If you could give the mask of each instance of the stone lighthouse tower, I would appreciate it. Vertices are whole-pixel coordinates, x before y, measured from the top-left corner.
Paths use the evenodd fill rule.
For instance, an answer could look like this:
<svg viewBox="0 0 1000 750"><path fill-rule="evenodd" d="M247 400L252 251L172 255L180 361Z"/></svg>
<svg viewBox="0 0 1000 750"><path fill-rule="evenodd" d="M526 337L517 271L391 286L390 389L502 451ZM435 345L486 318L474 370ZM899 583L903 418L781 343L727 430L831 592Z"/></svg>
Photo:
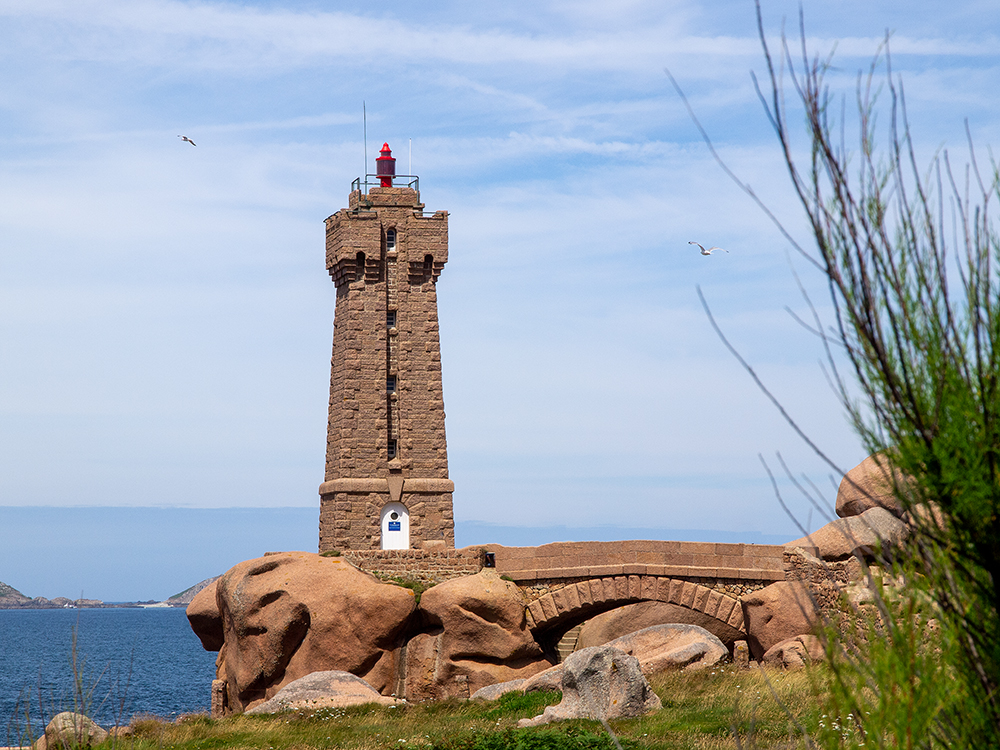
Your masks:
<svg viewBox="0 0 1000 750"><path fill-rule="evenodd" d="M453 483L448 477L436 291L437 280L448 258L448 212L424 213L416 177L395 175L395 162L386 143L376 161L376 173L354 181L348 207L326 219L326 265L336 287L336 297L325 478L320 488L319 550L454 548ZM376 177L380 185L369 184L368 177Z"/></svg>

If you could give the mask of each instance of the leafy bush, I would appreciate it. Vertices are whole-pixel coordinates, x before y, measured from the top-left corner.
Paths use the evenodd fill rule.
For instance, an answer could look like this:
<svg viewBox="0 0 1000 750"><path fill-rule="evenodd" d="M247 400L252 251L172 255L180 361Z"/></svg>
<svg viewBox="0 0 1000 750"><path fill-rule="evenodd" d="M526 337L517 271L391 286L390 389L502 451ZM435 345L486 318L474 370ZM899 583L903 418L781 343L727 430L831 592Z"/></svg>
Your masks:
<svg viewBox="0 0 1000 750"><path fill-rule="evenodd" d="M815 249L801 247L750 188L720 160L703 129L698 125L718 163L771 217L800 254L822 275L830 294L835 319L826 326L814 309L810 326L825 346L829 373L848 417L870 454L881 456L912 533L910 543L877 563L901 583L890 598L872 575L867 578L878 617L856 619L848 629L828 628L828 719L815 735L831 748L861 740L865 747L1000 747L1000 278L1000 235L990 214L990 202L1000 199L1000 171L995 161L982 171L969 133L968 163L956 175L947 150L936 153L926 168L919 166L906 112L902 82L892 75L888 36L866 75L859 72L856 93L858 126L836 115L839 103L825 82L832 58L809 57L800 12L801 53L793 57L784 34L775 56L767 44L759 1L756 15L768 73L769 91L757 89L779 141L786 169L811 227ZM789 108L806 123L806 142L800 145L789 122ZM835 469L840 471L782 410L793 427ZM846 135L855 131L856 151L846 148ZM846 355L846 372L841 372L836 352ZM884 152L875 147L880 133L888 147ZM790 81L793 96L786 100L785 81ZM796 153L809 154L801 168ZM880 113L889 126L879 131Z"/></svg>

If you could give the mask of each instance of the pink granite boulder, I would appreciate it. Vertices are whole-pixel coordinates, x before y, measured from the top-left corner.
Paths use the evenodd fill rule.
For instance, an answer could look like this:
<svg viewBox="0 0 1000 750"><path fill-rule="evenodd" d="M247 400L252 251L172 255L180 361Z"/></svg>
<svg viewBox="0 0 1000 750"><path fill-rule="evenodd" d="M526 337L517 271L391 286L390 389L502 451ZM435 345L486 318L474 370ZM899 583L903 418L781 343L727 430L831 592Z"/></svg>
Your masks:
<svg viewBox="0 0 1000 750"><path fill-rule="evenodd" d="M222 617L216 600L217 594L217 580L208 585L196 594L186 609L186 614L190 625L206 651L218 651L222 648L224 641L224 634Z"/></svg>
<svg viewBox="0 0 1000 750"><path fill-rule="evenodd" d="M654 625L625 635L602 645L622 652L637 659L642 673L648 677L664 671L685 670L694 671L720 663L728 657L730 651L718 638L703 628L693 625L675 623ZM522 692L556 691L561 689L565 666L565 662L536 674L516 687ZM598 647L590 646L578 649L573 653Z"/></svg>
<svg viewBox="0 0 1000 750"><path fill-rule="evenodd" d="M223 624L224 640L217 663L217 677L225 681L225 711L239 712L275 695L284 686L313 672L335 670L348 672L362 678L383 695L396 692L400 650L416 606L412 590L380 582L373 576L357 569L343 559L304 552L286 552L246 561L230 569L218 582L217 601Z"/></svg>
<svg viewBox="0 0 1000 750"><path fill-rule="evenodd" d="M784 547L817 547L820 558L828 561L843 560L853 556L871 559L875 551L899 545L909 537L909 527L886 509L874 506L859 515L836 519L805 537L786 543Z"/></svg>
<svg viewBox="0 0 1000 750"><path fill-rule="evenodd" d="M751 594L744 599L745 626L748 633L748 643L753 657L759 660L772 647L781 642L800 635L811 634L817 626L818 618L815 604L807 586L799 581L779 581Z"/></svg>
<svg viewBox="0 0 1000 750"><path fill-rule="evenodd" d="M822 661L825 657L825 650L821 641L817 636L804 634L781 642L773 646L765 652L761 660L764 665L787 669L801 668L809 664Z"/></svg>
<svg viewBox="0 0 1000 750"><path fill-rule="evenodd" d="M422 595L419 610L422 622L421 632L407 643L405 696L409 700L426 700L450 697L469 697L485 686L528 677L550 666L527 626L524 598L514 583L501 579L494 570L485 569L478 574L450 580L433 587Z"/></svg>
<svg viewBox="0 0 1000 750"><path fill-rule="evenodd" d="M245 713L252 714L264 714L295 710L312 710L370 704L395 705L404 702L397 699L383 696L366 682L354 675L346 672L332 670L312 673L287 684L270 699L251 708Z"/></svg>
<svg viewBox="0 0 1000 750"><path fill-rule="evenodd" d="M844 475L839 487L836 500L836 511L838 516L843 517L857 516L872 508L880 507L899 517L903 516L904 508L896 490L899 489L905 492L908 484L904 475L890 466L887 458L882 454L876 454L867 458Z"/></svg>
<svg viewBox="0 0 1000 750"><path fill-rule="evenodd" d="M696 671L716 664L728 658L729 650L717 637L699 626L686 624L660 624L640 630L610 641L606 645L636 657L644 675L649 676L665 671L677 670Z"/></svg>
<svg viewBox="0 0 1000 750"><path fill-rule="evenodd" d="M745 633L713 617L681 605L659 601L645 601L619 607L595 616L586 621L581 628L576 648L580 649L604 644L639 630L661 624L681 624L694 625L704 629L729 646L737 640L745 639Z"/></svg>

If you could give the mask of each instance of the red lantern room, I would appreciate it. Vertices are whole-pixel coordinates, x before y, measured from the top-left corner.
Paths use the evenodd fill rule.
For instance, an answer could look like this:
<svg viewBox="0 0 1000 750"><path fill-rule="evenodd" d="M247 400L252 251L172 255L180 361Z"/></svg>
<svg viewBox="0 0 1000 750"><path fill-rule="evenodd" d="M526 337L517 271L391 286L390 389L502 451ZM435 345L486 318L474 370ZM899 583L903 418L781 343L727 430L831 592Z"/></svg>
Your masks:
<svg viewBox="0 0 1000 750"><path fill-rule="evenodd" d="M395 163L396 159L391 156L391 150L387 143L384 143L380 152L381 156L376 159L376 175L380 179L382 187L392 187L395 174Z"/></svg>

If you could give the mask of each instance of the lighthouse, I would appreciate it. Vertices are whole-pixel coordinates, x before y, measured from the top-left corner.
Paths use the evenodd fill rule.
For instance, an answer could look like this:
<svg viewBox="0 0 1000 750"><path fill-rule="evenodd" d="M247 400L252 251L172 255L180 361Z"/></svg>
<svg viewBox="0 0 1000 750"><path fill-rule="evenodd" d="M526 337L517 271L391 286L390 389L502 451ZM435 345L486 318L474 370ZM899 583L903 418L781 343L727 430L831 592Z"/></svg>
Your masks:
<svg viewBox="0 0 1000 750"><path fill-rule="evenodd" d="M448 471L437 305L437 283L448 256L448 212L425 212L417 177L395 174L395 161L386 142L376 160L376 174L354 180L347 207L326 218L326 264L336 291L325 475L320 488L319 550L454 548L453 487Z"/></svg>

